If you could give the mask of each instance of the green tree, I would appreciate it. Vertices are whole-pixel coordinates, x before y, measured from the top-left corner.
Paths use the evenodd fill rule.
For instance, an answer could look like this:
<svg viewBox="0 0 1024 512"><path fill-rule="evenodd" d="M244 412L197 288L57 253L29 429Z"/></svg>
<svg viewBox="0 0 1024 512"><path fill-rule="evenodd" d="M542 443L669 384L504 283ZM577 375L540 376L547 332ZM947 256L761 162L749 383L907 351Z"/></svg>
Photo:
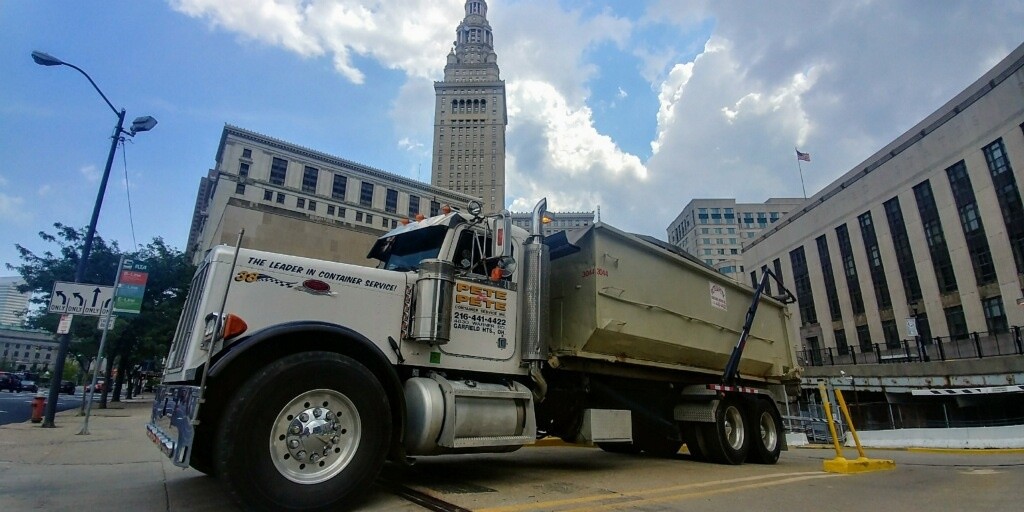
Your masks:
<svg viewBox="0 0 1024 512"><path fill-rule="evenodd" d="M167 353L194 269L182 252L166 245L162 238L157 237L137 252L124 255L147 263L148 279L140 315L120 315L113 328L108 332L105 349L107 357L118 370L114 401L120 400L121 383L145 366L146 361L156 361ZM37 254L19 244L14 244L23 263L6 267L19 273L26 283L20 290L33 292L28 322L30 326L55 332L60 316L46 311L55 281L72 281L85 234L85 229L75 229L56 223L56 233L39 232L40 239L56 247ZM84 282L109 286L114 283L120 258L122 254L116 242L109 244L96 234ZM78 316L72 324L72 345L69 349L69 358L84 364L96 358L102 334L95 317ZM103 406L111 386L106 386L102 401Z"/></svg>

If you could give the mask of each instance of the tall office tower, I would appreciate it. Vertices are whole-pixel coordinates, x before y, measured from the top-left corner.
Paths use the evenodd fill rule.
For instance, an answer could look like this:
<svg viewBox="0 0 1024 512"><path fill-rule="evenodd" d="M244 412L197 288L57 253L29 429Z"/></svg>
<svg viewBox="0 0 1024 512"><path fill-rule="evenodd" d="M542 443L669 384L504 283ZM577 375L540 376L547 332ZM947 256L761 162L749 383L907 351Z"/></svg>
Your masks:
<svg viewBox="0 0 1024 512"><path fill-rule="evenodd" d="M443 80L434 84L436 97L432 173L432 185L480 198L483 202L485 214L503 210L505 198L505 133L507 122L505 84L500 78L491 28L486 18L487 6L485 0L466 0L465 17L456 30L457 38L447 58Z"/></svg>

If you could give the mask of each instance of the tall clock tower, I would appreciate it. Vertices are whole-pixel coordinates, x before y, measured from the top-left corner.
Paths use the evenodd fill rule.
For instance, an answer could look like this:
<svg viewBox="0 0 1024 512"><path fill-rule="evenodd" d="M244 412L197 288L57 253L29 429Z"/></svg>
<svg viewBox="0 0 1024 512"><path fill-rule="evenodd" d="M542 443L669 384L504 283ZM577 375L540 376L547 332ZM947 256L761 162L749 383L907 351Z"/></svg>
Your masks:
<svg viewBox="0 0 1024 512"><path fill-rule="evenodd" d="M487 5L485 0L467 0L465 4L465 17L457 28L454 46L447 57L443 81L434 83L436 99L431 184L481 198L485 214L504 210L505 194L505 133L507 121L505 83L500 79L491 27L486 19Z"/></svg>

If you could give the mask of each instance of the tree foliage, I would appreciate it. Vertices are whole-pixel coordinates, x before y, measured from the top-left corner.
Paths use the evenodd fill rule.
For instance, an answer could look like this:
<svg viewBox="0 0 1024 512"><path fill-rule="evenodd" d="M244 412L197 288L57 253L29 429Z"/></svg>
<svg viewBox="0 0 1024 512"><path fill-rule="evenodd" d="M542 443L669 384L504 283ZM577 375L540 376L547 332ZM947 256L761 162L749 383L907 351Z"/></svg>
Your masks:
<svg viewBox="0 0 1024 512"><path fill-rule="evenodd" d="M119 315L113 328L108 332L105 349L108 359L115 361L118 371L118 385L148 361L158 360L167 353L194 269L182 252L170 247L158 236L135 253L122 253L116 242L109 244L97 234L94 240L83 282L106 286L114 284L121 254L147 264L148 277L140 315ZM37 254L19 244L14 244L23 263L16 265L7 265L10 270L17 271L26 283L20 290L32 292L31 305L28 320L30 326L55 332L60 315L50 314L46 310L55 281L73 281L75 270L85 237L85 229L76 229L57 223L55 233L39 232L40 239L56 247ZM96 357L102 334L96 317L76 316L72 324L72 342L68 355L82 364Z"/></svg>

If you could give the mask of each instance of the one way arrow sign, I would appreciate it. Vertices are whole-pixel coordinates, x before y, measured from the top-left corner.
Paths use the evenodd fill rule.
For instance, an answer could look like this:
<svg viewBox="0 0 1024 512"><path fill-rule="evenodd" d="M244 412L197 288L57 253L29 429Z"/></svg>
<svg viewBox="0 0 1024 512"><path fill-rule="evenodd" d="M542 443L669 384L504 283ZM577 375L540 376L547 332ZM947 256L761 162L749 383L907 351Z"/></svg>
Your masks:
<svg viewBox="0 0 1024 512"><path fill-rule="evenodd" d="M55 283L48 310L51 313L65 313L92 316L100 316L102 311L108 307L113 297L113 286L102 286L91 284L63 282L59 281Z"/></svg>

